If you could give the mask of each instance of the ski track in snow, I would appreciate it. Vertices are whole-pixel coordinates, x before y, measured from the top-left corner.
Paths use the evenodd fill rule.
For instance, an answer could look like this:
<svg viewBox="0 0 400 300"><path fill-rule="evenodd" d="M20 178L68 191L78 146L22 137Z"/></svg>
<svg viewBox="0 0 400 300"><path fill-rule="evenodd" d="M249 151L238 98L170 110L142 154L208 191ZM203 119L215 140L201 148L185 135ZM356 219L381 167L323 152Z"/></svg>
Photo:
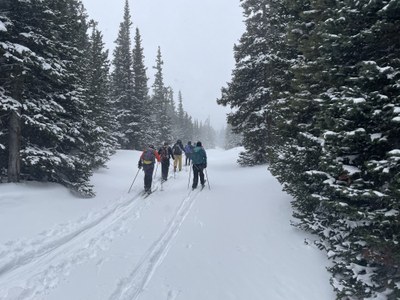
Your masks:
<svg viewBox="0 0 400 300"><path fill-rule="evenodd" d="M136 300L138 299L155 272L158 266L160 266L167 254L174 238L178 233L185 219L191 210L191 209L200 190L193 191L195 192L190 192L182 201L173 218L167 226L165 230L158 240L154 242L152 246L148 249L139 262L128 276L119 280L118 286L109 298L111 300L119 299L122 300ZM177 295L174 295L170 293L167 299L175 299Z"/></svg>
<svg viewBox="0 0 400 300"><path fill-rule="evenodd" d="M141 210L148 204L143 200L142 192L132 196L124 195L120 197L116 203L108 206L96 214L90 214L76 223L60 224L54 229L41 233L37 239L12 241L0 246L0 299L34 299L57 285L60 280L68 275L72 266L84 262L97 256L98 251L105 251L117 234L124 235L130 230L124 226L127 222L139 218Z"/></svg>

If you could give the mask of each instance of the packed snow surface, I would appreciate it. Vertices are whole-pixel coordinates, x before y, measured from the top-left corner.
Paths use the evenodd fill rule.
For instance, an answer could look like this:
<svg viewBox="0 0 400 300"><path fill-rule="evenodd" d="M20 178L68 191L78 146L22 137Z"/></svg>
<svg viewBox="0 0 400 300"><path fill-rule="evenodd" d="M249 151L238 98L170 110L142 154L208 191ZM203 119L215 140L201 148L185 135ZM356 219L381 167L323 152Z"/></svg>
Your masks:
<svg viewBox="0 0 400 300"><path fill-rule="evenodd" d="M208 150L208 185L202 190L188 190L189 168L185 167L174 175L171 171L169 180L161 185L159 167L153 185L157 190L147 198L143 197L143 172L140 172L129 194L128 190L137 171L136 166L140 153L135 151L118 151L108 164L108 168L99 170L91 179L98 195L93 199L77 199L63 187L55 184L30 183L0 184L0 299L90 300L94 299L205 300L334 300L335 296L329 283L328 262L326 255L311 245L312 237L290 225L291 215L290 197L281 191L281 186L269 173L266 166L244 168L235 164L240 149L227 150Z"/></svg>

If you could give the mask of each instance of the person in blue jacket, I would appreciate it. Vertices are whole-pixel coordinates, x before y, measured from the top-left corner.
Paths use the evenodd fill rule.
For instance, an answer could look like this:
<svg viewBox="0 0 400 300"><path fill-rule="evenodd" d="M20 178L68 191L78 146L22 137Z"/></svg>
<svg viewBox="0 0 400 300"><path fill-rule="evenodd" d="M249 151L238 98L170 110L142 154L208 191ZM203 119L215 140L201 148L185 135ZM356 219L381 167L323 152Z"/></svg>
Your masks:
<svg viewBox="0 0 400 300"><path fill-rule="evenodd" d="M195 148L194 148L191 156L192 160L193 170L193 180L192 189L196 189L198 184L199 176L200 178L200 182L202 186L203 189L205 184L204 173L204 169L207 168L207 157L205 149L202 146L202 144L199 140L196 144Z"/></svg>

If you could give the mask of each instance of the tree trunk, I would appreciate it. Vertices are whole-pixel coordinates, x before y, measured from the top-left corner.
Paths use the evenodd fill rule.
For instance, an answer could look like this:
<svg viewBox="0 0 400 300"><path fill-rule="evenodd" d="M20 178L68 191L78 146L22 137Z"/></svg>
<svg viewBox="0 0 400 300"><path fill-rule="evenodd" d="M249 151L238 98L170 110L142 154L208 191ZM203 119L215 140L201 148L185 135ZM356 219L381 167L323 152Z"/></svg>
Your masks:
<svg viewBox="0 0 400 300"><path fill-rule="evenodd" d="M20 159L21 137L21 108L19 105L15 110L11 110L9 118L8 135L9 141L8 150L9 148L8 159L8 182L19 182L20 178L20 166L21 164ZM17 65L13 65L14 73L14 79L12 83L12 98L20 103L22 96L23 80L21 66Z"/></svg>
<svg viewBox="0 0 400 300"><path fill-rule="evenodd" d="M21 110L20 108L16 111L12 111L10 115L9 124L9 149L8 174L8 182L19 182L20 176L20 155L21 133L21 120L20 118Z"/></svg>

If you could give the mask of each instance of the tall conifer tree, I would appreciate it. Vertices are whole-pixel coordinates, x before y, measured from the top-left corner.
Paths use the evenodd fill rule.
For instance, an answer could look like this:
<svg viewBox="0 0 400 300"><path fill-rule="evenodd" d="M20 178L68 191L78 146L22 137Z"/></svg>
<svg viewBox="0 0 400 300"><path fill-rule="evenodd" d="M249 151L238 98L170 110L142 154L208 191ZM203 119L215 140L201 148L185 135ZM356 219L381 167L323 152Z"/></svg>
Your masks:
<svg viewBox="0 0 400 300"><path fill-rule="evenodd" d="M19 167L24 178L59 182L71 187L81 193L89 196L92 192L87 180L91 174L88 149L83 138L91 133L92 125L84 119L87 109L84 101L83 68L86 64L85 53L87 38L85 17L82 4L78 0L58 1L16 1L10 3L9 10L2 14L1 18L6 26L0 33L6 42L0 45L2 54L1 67L4 72L1 81L0 115L5 115L3 121L9 124L4 151L11 160L7 169L10 181L17 181L19 177Z"/></svg>
<svg viewBox="0 0 400 300"><path fill-rule="evenodd" d="M86 91L87 103L89 110L88 117L96 126L96 130L92 133L87 142L90 146L92 165L95 168L103 166L113 152L117 141L113 135L116 120L113 113L110 98L109 65L108 54L108 50L104 50L104 44L102 34L97 28L97 24L93 21L91 23L92 30L89 42L88 61L88 66L86 72Z"/></svg>
<svg viewBox="0 0 400 300"><path fill-rule="evenodd" d="M136 127L135 142L135 149L141 149L149 143L154 143L153 137L154 135L154 129L151 123L151 116L153 108L149 97L148 78L146 74L146 68L144 62L144 57L141 36L138 28L136 28L135 42L133 52L133 66L134 88L134 94L139 105L136 114L138 122Z"/></svg>
<svg viewBox="0 0 400 300"><path fill-rule="evenodd" d="M123 20L120 25L117 41L115 41L116 45L113 55L113 71L111 76L112 82L112 86L111 86L115 112L117 119L117 127L119 142L122 148L127 149L131 149L136 146L137 115L139 111L140 107L134 93L134 86L133 67L131 47L131 39L130 37L132 24L128 0L126 0L125 3Z"/></svg>
<svg viewBox="0 0 400 300"><path fill-rule="evenodd" d="M399 125L399 75L398 53L400 48L398 39L399 23L396 19L400 11L397 1L329 1L307 0L278 2L273 0L259 1L242 1L245 10L247 30L235 50L236 65L232 81L224 91L219 103L238 108L227 120L245 134L244 143L248 153L247 162L254 158L254 141L264 139L269 142L260 146L268 155L270 169L294 198L295 216L299 218L299 226L320 235L322 239L318 245L327 250L334 261L332 282L338 292L338 298L358 299L386 297L396 300L399 296L399 275L400 253L398 236L399 220Z"/></svg>
<svg viewBox="0 0 400 300"><path fill-rule="evenodd" d="M171 121L168 113L170 105L167 95L167 90L164 84L163 73L163 63L160 46L157 51L156 64L154 68L156 71L155 75L155 79L153 85L153 92L152 101L154 108L154 114L153 120L157 130L157 139L158 143L165 141L171 142L173 138L172 136Z"/></svg>
<svg viewBox="0 0 400 300"><path fill-rule="evenodd" d="M285 17L281 1L269 0L247 0L242 2L246 19L246 31L242 36L238 44L234 47L236 66L233 71L232 80L227 87L222 89L222 95L218 103L224 105L229 105L233 108L237 108L234 112L228 115L228 121L237 133L243 132L243 143L247 151L241 155L240 163L251 165L267 162L267 150L274 145L275 141L273 133L273 129L275 122L274 118L275 114L274 109L282 93L288 86L288 74L287 70L290 64L286 57L280 57L285 54L284 35L286 31Z"/></svg>
<svg viewBox="0 0 400 300"><path fill-rule="evenodd" d="M306 215L318 210L317 219L308 225L329 241L325 246L331 253L335 253L335 266L332 270L337 280L336 284L341 296L369 297L377 295L378 290L387 288L395 291L391 294L399 296L399 291L392 280L400 275L390 276L394 271L393 267L400 264L400 250L395 232L400 223L390 215L393 209L398 209L398 194L395 187L400 187L395 174L399 174L398 143L397 115L395 107L399 105L399 93L395 78L400 66L393 58L400 50L398 39L389 42L399 25L391 16L399 9L381 2L362 3L355 1L328 3L313 1L309 16L317 24L304 44L305 54L306 61L300 73L299 81L304 83L308 90L312 90L307 99L319 103L319 108L314 125L309 129L309 134L319 141L321 150L317 164L307 172L302 190L309 192L310 198L317 206ZM366 281L361 274L370 273L374 268L378 273ZM351 223L355 225L350 228L345 225ZM303 79L312 77L314 82ZM349 269L350 264L358 267ZM319 227L314 224L325 224Z"/></svg>
<svg viewBox="0 0 400 300"><path fill-rule="evenodd" d="M179 91L178 94L178 105L176 117L177 130L176 131L176 137L180 139L187 140L188 138L189 137L185 136L185 125L186 127L184 116L185 118L185 112L183 108L183 99L181 91Z"/></svg>

